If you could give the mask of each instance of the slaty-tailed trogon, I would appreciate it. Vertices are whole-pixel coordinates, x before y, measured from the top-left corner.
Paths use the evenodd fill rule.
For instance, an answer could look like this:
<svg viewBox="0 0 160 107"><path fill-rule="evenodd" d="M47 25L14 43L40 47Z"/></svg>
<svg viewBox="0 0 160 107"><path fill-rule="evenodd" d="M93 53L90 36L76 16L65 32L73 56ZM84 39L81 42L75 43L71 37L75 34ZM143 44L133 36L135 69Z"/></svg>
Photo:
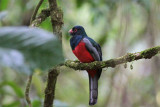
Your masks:
<svg viewBox="0 0 160 107"><path fill-rule="evenodd" d="M75 55L80 61L80 62L87 63L95 61L102 61L102 54L100 45L94 41L94 40L87 36L87 35L84 28L81 26L74 26L69 32L72 37L70 40L70 44L72 49L72 51ZM93 105L97 103L98 93L98 80L100 77L102 69L97 69L99 70L87 70L89 78L90 95L89 105Z"/></svg>

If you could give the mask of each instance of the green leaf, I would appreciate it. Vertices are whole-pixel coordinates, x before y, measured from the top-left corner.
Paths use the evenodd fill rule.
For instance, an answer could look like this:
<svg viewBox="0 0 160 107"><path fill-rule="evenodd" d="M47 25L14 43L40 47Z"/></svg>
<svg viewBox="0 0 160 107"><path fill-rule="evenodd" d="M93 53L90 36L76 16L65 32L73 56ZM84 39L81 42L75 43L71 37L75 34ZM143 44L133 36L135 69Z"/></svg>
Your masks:
<svg viewBox="0 0 160 107"><path fill-rule="evenodd" d="M52 31L52 25L49 18L46 19L46 20L41 23L40 27L43 29L50 31Z"/></svg>
<svg viewBox="0 0 160 107"><path fill-rule="evenodd" d="M45 87L45 84L42 80L41 75L40 77L39 72L41 72L41 71L37 69L33 72L35 72L32 78L32 82L34 86L37 93L38 97L42 98L43 96L43 90L45 89L44 85Z"/></svg>
<svg viewBox="0 0 160 107"><path fill-rule="evenodd" d="M7 66L11 67L20 71L26 72L27 71L30 69L41 68L39 69L45 70L50 68L58 64L63 62L64 60L61 43L56 36L51 33L44 30L38 28L18 27L4 27L0 28L0 65Z"/></svg>
<svg viewBox="0 0 160 107"><path fill-rule="evenodd" d="M1 12L0 13L0 20L4 19L5 17L8 13L8 11L3 11Z"/></svg>
<svg viewBox="0 0 160 107"><path fill-rule="evenodd" d="M9 0L0 0L0 10L2 10L6 9L8 4Z"/></svg>
<svg viewBox="0 0 160 107"><path fill-rule="evenodd" d="M32 107L41 107L41 101L40 100L41 99L32 101Z"/></svg>
<svg viewBox="0 0 160 107"><path fill-rule="evenodd" d="M23 98L24 96L23 89L22 91L21 87L18 86L15 82L11 81L5 81L0 84L0 88L4 87L5 86L10 86L18 97Z"/></svg>
<svg viewBox="0 0 160 107"><path fill-rule="evenodd" d="M78 8L82 7L82 6L85 2L85 0L76 0L76 7Z"/></svg>
<svg viewBox="0 0 160 107"><path fill-rule="evenodd" d="M15 101L13 102L12 102L8 104L5 104L1 107L19 107L20 106L20 102L19 101Z"/></svg>

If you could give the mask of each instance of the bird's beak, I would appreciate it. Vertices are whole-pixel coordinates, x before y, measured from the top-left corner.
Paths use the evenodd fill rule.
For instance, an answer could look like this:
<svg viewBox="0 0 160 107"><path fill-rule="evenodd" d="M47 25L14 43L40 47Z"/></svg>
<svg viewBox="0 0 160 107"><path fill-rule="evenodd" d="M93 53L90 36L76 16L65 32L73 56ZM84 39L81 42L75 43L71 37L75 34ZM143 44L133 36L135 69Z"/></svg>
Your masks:
<svg viewBox="0 0 160 107"><path fill-rule="evenodd" d="M68 32L69 34L73 34L73 30L71 28Z"/></svg>

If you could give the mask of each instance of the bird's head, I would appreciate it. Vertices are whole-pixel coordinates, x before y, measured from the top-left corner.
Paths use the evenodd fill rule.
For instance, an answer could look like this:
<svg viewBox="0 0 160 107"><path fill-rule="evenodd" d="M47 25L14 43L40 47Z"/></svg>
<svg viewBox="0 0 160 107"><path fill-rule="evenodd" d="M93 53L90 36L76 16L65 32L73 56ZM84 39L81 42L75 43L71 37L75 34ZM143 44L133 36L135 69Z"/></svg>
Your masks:
<svg viewBox="0 0 160 107"><path fill-rule="evenodd" d="M72 36L80 35L85 36L86 36L86 34L85 29L81 26L74 26L73 28L69 30L69 34Z"/></svg>

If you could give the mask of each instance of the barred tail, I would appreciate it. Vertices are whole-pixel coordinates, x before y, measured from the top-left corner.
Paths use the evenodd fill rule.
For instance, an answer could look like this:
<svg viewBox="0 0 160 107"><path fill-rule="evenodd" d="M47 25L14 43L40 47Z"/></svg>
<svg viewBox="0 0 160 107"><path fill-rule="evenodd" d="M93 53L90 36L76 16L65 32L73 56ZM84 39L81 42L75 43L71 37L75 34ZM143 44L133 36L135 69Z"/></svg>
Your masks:
<svg viewBox="0 0 160 107"><path fill-rule="evenodd" d="M93 105L97 103L98 93L98 75L95 75L94 77L90 75L89 76L89 84L90 92L90 96L89 105Z"/></svg>

